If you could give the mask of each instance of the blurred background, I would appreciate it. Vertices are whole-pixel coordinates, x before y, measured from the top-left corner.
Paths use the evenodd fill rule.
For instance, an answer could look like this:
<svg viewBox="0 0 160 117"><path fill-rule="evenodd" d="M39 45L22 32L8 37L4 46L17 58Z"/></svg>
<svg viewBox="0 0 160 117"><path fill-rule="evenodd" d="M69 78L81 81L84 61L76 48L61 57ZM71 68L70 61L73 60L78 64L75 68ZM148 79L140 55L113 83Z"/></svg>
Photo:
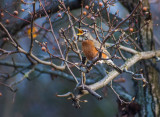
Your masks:
<svg viewBox="0 0 160 117"><path fill-rule="evenodd" d="M119 109L118 101L117 97L113 91L107 86L97 91L101 95L105 98L99 101L92 96L88 95L84 96L83 99L87 99L89 101L86 103L82 103L80 109L77 109L72 106L72 101L65 98L56 97L56 94L63 94L69 91L73 91L75 87L75 82L68 80L52 74L33 72L29 77L29 78L24 80L15 87L13 87L18 89L16 93L10 91L10 89L5 86L0 84L0 117L62 117L71 117L69 116L78 117L116 117ZM2 14L2 9L8 12L4 12L4 17L0 16L0 22L4 22L6 27L17 23L17 18L8 14L11 13L12 15L15 10L18 11L18 17L23 18L27 17L32 11L32 5L28 4L22 4L21 0L0 0L0 8ZM160 0L149 0L153 23L153 32L154 40L156 43L156 49L160 49L160 25ZM14 68L7 66L2 65L2 61L12 61L12 57L15 60L13 61L24 64L28 62L23 54L17 54L11 57L5 56L1 56L0 61L1 61L0 70L0 81L4 81L2 75L9 75L9 73L13 72ZM69 23L66 16L58 17L58 13L50 14L53 23L53 27L57 36L59 35L58 31L60 28L67 27ZM26 51L30 48L28 46L30 42L29 37L27 33L29 25L24 27L14 36L23 47ZM133 96L135 95L134 84L131 78L127 78L125 82L117 84L125 89L129 94ZM123 10L119 12L119 18L125 18L130 12L117 1L116 6L110 9L113 14L120 9ZM33 53L39 57L46 58L48 55L41 50L38 44L35 44ZM5 79L5 83L8 84L12 83L13 81L21 79L25 74L19 74L13 75L10 79ZM45 31L38 31L44 36L36 36L36 39L41 42L49 41L46 38L51 36L51 34L45 34ZM35 24L36 23L41 26L45 25L49 27L48 22L46 22L46 17L42 17L35 20ZM10 44L3 44L2 37L0 40L0 46L7 50L11 50L13 49ZM80 15L81 8L75 8L71 10L71 11L75 17ZM50 48L54 48L52 53L57 54L56 50L57 46L52 39L49 44ZM46 71L48 67L40 65L39 64L39 68ZM125 73L116 78L127 77ZM29 0L25 0L25 2L30 3L34 1ZM37 1L36 6L37 10L40 5ZM55 0L50 2L53 3L57 1ZM160 70L160 64L156 66L158 66ZM42 30L39 28L37 28L37 30ZM9 22L7 25L7 20ZM12 28L9 30L12 31ZM21 10L24 9L25 11Z"/></svg>

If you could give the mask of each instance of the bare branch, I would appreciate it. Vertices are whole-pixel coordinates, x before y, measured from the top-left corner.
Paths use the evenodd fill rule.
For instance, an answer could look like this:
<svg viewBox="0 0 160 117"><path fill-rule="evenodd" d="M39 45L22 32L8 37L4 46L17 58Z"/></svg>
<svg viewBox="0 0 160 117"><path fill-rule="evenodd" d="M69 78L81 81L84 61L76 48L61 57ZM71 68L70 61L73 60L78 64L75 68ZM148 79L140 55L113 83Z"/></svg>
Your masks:
<svg viewBox="0 0 160 117"><path fill-rule="evenodd" d="M125 65L122 65L121 69L123 69L127 68L127 69L134 65L135 63L141 60L146 59L150 59L156 56L160 56L160 50L156 50L158 51L154 51L140 52L138 53L131 58L127 60L124 64ZM91 85L89 85L89 88L93 89L91 90L96 90L101 88L105 86L110 82L116 77L120 74L115 70L114 70L107 75L101 80ZM84 95L88 94L88 93L86 90L82 95L80 94L76 97L80 97L78 98L82 97Z"/></svg>

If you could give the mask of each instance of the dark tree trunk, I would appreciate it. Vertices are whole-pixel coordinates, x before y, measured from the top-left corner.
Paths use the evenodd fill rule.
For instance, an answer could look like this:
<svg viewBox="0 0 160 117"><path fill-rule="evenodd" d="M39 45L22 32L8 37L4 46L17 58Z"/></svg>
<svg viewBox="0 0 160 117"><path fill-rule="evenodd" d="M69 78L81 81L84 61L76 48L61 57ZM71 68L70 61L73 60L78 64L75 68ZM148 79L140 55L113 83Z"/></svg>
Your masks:
<svg viewBox="0 0 160 117"><path fill-rule="evenodd" d="M139 64L139 68L137 69L137 66L135 69L137 70L142 69L143 69L143 73L145 78L147 79L148 83L144 88L143 86L143 82L135 81L136 97L136 101L140 104L141 108L139 115L141 117L147 116L148 117L159 117L160 115L160 83L158 73L159 70L157 69L155 64L153 64L157 61L153 60L148 60L146 61L142 61L137 64ZM148 9L147 13L143 16L141 15L138 17L139 23L137 27L139 27L137 28L143 27L140 31L138 35L137 34L138 38L137 43L139 44L141 49L138 51L145 51L154 50L155 48L155 44L153 40L153 29L152 20L151 16L150 9ZM138 2L138 0L134 0L130 1L127 0L125 3L123 0L122 4L131 12L135 6ZM142 9L143 7L144 6L148 8L149 8L149 0L144 0L141 7L139 8ZM148 23L147 24L147 25L144 24Z"/></svg>

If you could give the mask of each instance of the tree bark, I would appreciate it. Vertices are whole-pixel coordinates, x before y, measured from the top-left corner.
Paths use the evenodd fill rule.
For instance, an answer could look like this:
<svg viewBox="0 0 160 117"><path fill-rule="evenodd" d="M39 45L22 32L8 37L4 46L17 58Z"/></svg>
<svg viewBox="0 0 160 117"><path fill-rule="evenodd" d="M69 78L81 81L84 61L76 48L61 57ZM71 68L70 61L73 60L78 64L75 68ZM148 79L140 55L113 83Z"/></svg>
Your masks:
<svg viewBox="0 0 160 117"><path fill-rule="evenodd" d="M158 72L154 63L156 62L155 59L153 60L145 60L139 63L139 67L137 70L142 68L143 69L143 73L148 82L147 86L143 87L143 83L141 82L137 82L137 81L133 84L135 84L136 94L136 101L140 104L141 108L141 110L139 114L140 117L145 117L143 116L150 117L159 117L160 115L160 83L158 77ZM148 0L144 0L141 8L140 9L144 6L148 8L148 13L144 16L140 15L138 18L139 21L138 28L143 27L140 31L138 35L140 36L137 42L140 46L143 51L155 50L155 44L153 40L153 25L151 17L151 15L149 7L149 2ZM138 1L136 0L133 0L128 2L129 1L124 2L123 0L122 4L131 12L132 10L135 6ZM148 23L147 24L147 25L144 24Z"/></svg>

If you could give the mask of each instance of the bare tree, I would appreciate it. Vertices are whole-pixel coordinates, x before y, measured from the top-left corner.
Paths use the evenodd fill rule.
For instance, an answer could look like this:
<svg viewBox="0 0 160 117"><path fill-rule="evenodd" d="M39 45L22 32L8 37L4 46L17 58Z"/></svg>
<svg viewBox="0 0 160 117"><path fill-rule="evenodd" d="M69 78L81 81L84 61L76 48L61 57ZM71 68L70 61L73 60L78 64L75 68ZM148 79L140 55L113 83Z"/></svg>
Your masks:
<svg viewBox="0 0 160 117"><path fill-rule="evenodd" d="M12 67L12 70L8 73L0 73L3 80L0 84L9 88L11 91L16 92L16 86L27 78L28 80L33 72L38 72L37 78L44 73L55 75L71 81L75 82L75 90L62 94L57 94L57 97L67 97L72 100L73 105L77 108L79 108L81 102L87 102L87 100L81 100L81 97L88 94L91 94L99 100L103 99L103 97L95 91L108 85L114 91L120 103L119 107L121 112L118 116L133 116L139 111L139 115L146 116L150 111L150 116L159 116L159 97L156 93L155 88L159 89L157 80L159 69L155 67L160 58L160 50L155 50L153 41L152 26L152 21L148 1L125 2L123 1L124 6L128 7L130 14L122 19L118 15L121 10L117 10L114 15L110 13L110 7L115 5L116 2L111 0L107 1L105 0L99 1L89 0L80 2L75 0L74 2L57 0L58 1L43 1L39 0L28 3L23 0L21 0L21 4L30 6L30 10L21 9L21 12L26 12L26 16L22 18L17 10L11 12L6 8L1 8L1 18L0 27L1 31L0 35L1 39L1 47L0 45L1 58L10 58L5 60L0 60L0 65ZM88 57L84 55L83 47L81 49L81 44L85 39L85 35L81 37L77 32L84 33L82 29L86 29L91 36L86 38L93 38L99 45L98 52L93 60L88 60ZM130 75L136 83L141 84L135 89L138 93L134 96L130 95L119 86L115 86L116 82L124 82L125 78L120 78L117 80L113 80L122 73L126 73ZM120 72L108 65L107 66L107 70L99 61L110 61L114 59L114 64L122 71ZM17 76L17 74L24 74L21 79L6 83L6 77L8 80ZM21 40L19 38L23 38L23 34L27 34L25 38L30 38L29 43L21 44ZM70 11L76 8L81 8L81 10L77 12L77 17ZM58 28L54 28L54 24L64 18L66 21L60 22ZM103 55L105 50L108 50L111 56L104 58ZM43 23L39 23L37 20L44 17L46 18ZM154 108L156 110L151 112L152 103L155 103ZM21 62L16 56L20 56L25 60ZM130 69L131 66L137 68L135 71ZM6 14L13 19L10 20L5 16ZM45 55L43 56L39 56L39 51ZM45 38L45 40L41 40L38 38ZM42 69L43 65L47 69ZM133 108L133 110L128 110L128 108ZM10 47L6 49L6 45ZM120 63L121 65L117 64L115 63ZM155 81L152 80L154 77ZM16 22L12 24L11 22Z"/></svg>

